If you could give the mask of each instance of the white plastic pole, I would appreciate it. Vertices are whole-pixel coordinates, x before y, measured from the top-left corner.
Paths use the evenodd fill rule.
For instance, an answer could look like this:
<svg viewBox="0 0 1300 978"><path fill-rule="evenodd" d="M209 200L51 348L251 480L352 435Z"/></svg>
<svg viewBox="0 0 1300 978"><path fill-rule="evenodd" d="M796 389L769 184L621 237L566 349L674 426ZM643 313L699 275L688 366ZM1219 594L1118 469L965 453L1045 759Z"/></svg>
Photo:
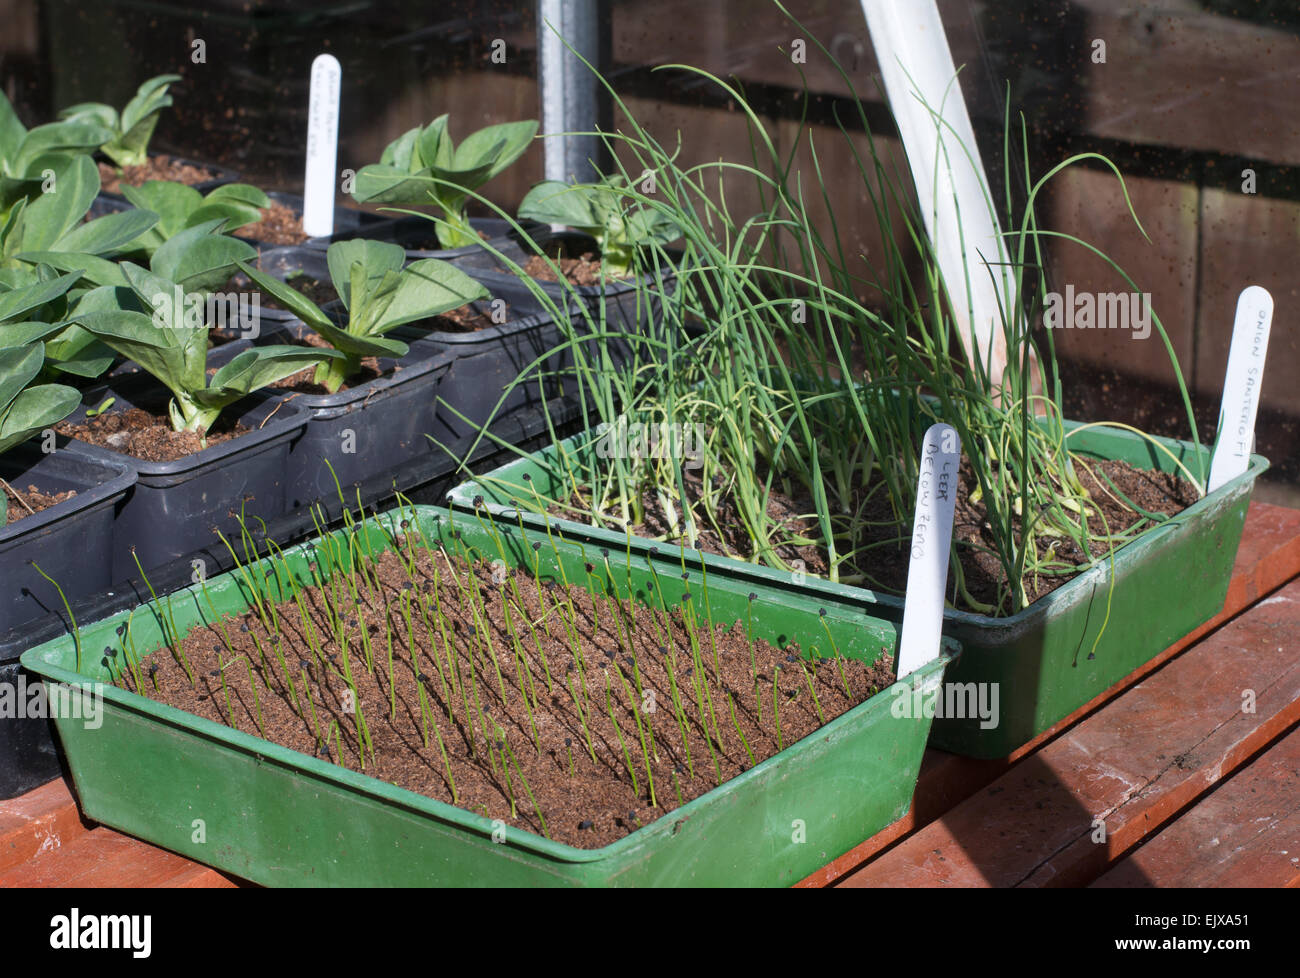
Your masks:
<svg viewBox="0 0 1300 978"><path fill-rule="evenodd" d="M1216 435L1216 442L1206 491L1212 492L1247 470L1253 449L1255 426L1273 312L1273 301L1269 292L1260 286L1249 286L1241 292L1237 305Z"/></svg>
<svg viewBox="0 0 1300 978"><path fill-rule="evenodd" d="M333 233L333 215L335 199L338 121L341 79L341 67L334 55L322 54L314 59L311 69L308 130L304 187L303 231L311 237L326 236Z"/></svg>
<svg viewBox="0 0 1300 978"><path fill-rule="evenodd" d="M961 449L960 438L950 425L939 423L928 428L922 444L910 559L896 675L900 680L939 656Z"/></svg>
<svg viewBox="0 0 1300 978"><path fill-rule="evenodd" d="M902 138L928 234L937 255L939 269L970 361L983 360L995 390L1008 360L998 301L1000 291L1008 309L1015 309L1014 282L1006 267L995 264L1007 261L989 187L936 3L932 0L861 0L889 103Z"/></svg>

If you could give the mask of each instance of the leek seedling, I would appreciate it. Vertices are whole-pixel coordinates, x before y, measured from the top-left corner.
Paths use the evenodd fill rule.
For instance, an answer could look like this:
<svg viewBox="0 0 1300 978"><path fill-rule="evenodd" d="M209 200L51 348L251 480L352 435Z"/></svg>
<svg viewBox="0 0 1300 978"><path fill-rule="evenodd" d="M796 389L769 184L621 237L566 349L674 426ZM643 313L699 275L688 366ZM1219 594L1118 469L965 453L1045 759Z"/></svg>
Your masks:
<svg viewBox="0 0 1300 978"><path fill-rule="evenodd" d="M160 623L169 646L178 662L184 670L192 687L197 682L196 675L184 653L182 640L176 626L169 595L167 603L167 617L164 621L159 613ZM152 584L144 573L134 547L131 547L131 555L146 586L157 609L161 605ZM72 613L68 608L70 618Z"/></svg>
<svg viewBox="0 0 1300 978"><path fill-rule="evenodd" d="M730 694L723 694L729 709L734 728L749 759L751 768L756 764L754 754L750 748L738 722L734 704L731 698Z"/></svg>
<svg viewBox="0 0 1300 978"><path fill-rule="evenodd" d="M783 745L781 724L779 712L779 681L780 666L776 664L773 668L772 692L773 712L775 723L775 727L778 745L778 750L783 750Z"/></svg>
<svg viewBox="0 0 1300 978"><path fill-rule="evenodd" d="M801 660L800 665L804 678L818 717L821 724L824 725L826 721L813 685L811 676L805 664Z"/></svg>
<svg viewBox="0 0 1300 978"><path fill-rule="evenodd" d="M633 792L639 796L639 788L635 768L628 750L619 724L615 715L608 677L605 672L605 696L608 715L614 728L619 745L624 757L627 771L631 779Z"/></svg>
<svg viewBox="0 0 1300 978"><path fill-rule="evenodd" d="M643 722L638 703L638 698L617 664L613 663L613 667L628 696L642 752L648 787L650 807L657 807L652 770L652 753L647 742L646 731L650 728L648 719Z"/></svg>
<svg viewBox="0 0 1300 978"><path fill-rule="evenodd" d="M30 566L55 588L58 593L70 623L74 641L77 669L81 671L82 661L82 648L79 628L70 606L62 589L58 583L41 569L39 565L32 561Z"/></svg>

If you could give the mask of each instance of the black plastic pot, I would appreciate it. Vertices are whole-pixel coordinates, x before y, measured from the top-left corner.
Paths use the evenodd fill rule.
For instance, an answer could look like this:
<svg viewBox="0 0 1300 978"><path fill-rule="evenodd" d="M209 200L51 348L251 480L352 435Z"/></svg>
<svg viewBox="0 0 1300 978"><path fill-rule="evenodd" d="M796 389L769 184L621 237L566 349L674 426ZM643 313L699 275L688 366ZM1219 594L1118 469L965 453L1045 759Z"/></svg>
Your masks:
<svg viewBox="0 0 1300 978"><path fill-rule="evenodd" d="M226 409L229 414L251 431L173 462L151 462L91 445L79 446L89 456L128 463L137 476L113 529L112 580L123 580L137 571L131 548L145 571L216 540L216 530L228 535L237 530L239 515L272 519L285 513L285 478L290 442L306 426L306 414L291 401L284 401L259 392ZM110 413L137 406L164 413L169 394L149 376L117 377L87 393L81 406L69 420L84 421L86 407L100 404L107 397L115 398Z"/></svg>
<svg viewBox="0 0 1300 978"><path fill-rule="evenodd" d="M56 582L70 602L99 591L111 583L112 531L117 508L135 481L135 471L123 461L87 457L81 445L60 437L49 454L41 450L41 438L35 438L0 455L0 477L21 493L31 484L47 494L75 490L76 496L0 528L0 636L63 606L58 591L30 565L33 560Z"/></svg>
<svg viewBox="0 0 1300 978"><path fill-rule="evenodd" d="M87 458L74 443L60 437L52 453L41 452L39 439L27 442L0 456L0 476L21 491L31 484L46 492L77 491L74 497L0 529L0 687L7 692L7 708L0 711L0 798L10 798L54 777L59 769L48 719L30 708L37 702L29 695L28 682L35 688L35 680L22 674L18 661L23 637L33 622L64 614L63 602L57 590L30 566L33 560L59 585L70 604L99 599L111 582L112 533L116 511L136 476L125 463Z"/></svg>
<svg viewBox="0 0 1300 978"><path fill-rule="evenodd" d="M525 283L514 276L473 271L473 277L488 288L489 298L471 304L473 309L491 317L498 301L504 301L505 322L471 332L455 332L427 329L427 324L415 323L400 329L394 334L409 341L416 338L428 342L435 349L455 357L438 391L447 408L438 413L436 438L447 445L463 446L490 420L524 410L561 395L564 389L564 373L574 366L573 350L562 347L568 337ZM619 339L610 343L611 357L618 363L626 359L630 345ZM574 330L586 330L586 321L579 315L568 317ZM526 379L512 388L498 409L506 388L521 377ZM562 305L567 299L558 296L557 302ZM546 358L534 366L539 357Z"/></svg>
<svg viewBox="0 0 1300 978"><path fill-rule="evenodd" d="M432 249L422 246L436 238L436 225L433 221L411 216L397 218L389 225L364 232L336 233L336 241L352 237L367 237L399 244L406 250L408 260L432 258L463 266L470 259L478 263L477 267L489 267L479 260L484 256L492 260L492 254L477 244L454 249ZM509 222L499 218L476 218L470 218L472 228L486 236L485 242L520 263L525 259L525 254Z"/></svg>
<svg viewBox="0 0 1300 978"><path fill-rule="evenodd" d="M379 365L385 375L332 395L277 392L274 396L291 400L307 417L305 430L291 444L285 480L286 503L290 509L338 496L340 491L352 499L354 488L368 478L376 478L419 456L442 452L425 435L437 432L438 395L455 357L429 341L412 340L408 354L400 359L380 358ZM295 321L267 339L272 342L284 342L303 337L310 329ZM226 362L246 346L241 342L214 352L208 362L216 367Z"/></svg>
<svg viewBox="0 0 1300 978"><path fill-rule="evenodd" d="M605 303L604 328L609 331L648 335L662 320L662 300L665 295L671 295L676 285L676 268L665 268L640 277L606 281L604 287L535 280L549 296L557 300L571 294L579 295L593 311L593 319L599 325L599 304ZM516 237L511 242L519 254L502 250L521 266L527 259L525 253L550 253L553 247L561 244L571 255L598 250L595 240L586 235L571 231L553 232L539 229L530 233L537 249L525 242L523 248ZM512 274L498 257L481 248L461 259L461 264L475 273ZM642 290L642 284L654 287Z"/></svg>
<svg viewBox="0 0 1300 978"><path fill-rule="evenodd" d="M148 587L133 569L128 577L72 603L72 616L80 623L98 621L151 599L150 585L160 597L192 584L198 567L207 578L231 569L234 563L225 547L215 540L150 571ZM15 797L59 776L61 766L50 723L46 720L0 718L0 800ZM464 478L451 459L439 453L425 453L363 482L351 496L348 507L355 510L358 493L363 507L382 511L393 506L397 490L413 503L439 503L453 486ZM317 513L325 526L339 525L344 505L335 494L324 496L319 507L297 509L267 522L265 530L256 521L248 526L260 553L266 553L265 539L286 547L318 533ZM0 683L36 685L40 680L20 669L18 658L24 650L67 633L70 626L62 607L0 638ZM550 441L550 424L564 437L579 426L575 407L567 402L548 405L549 418L539 411L520 414L502 422L496 430L505 442L531 451ZM474 471L490 471L514 456L483 440L472 462Z"/></svg>

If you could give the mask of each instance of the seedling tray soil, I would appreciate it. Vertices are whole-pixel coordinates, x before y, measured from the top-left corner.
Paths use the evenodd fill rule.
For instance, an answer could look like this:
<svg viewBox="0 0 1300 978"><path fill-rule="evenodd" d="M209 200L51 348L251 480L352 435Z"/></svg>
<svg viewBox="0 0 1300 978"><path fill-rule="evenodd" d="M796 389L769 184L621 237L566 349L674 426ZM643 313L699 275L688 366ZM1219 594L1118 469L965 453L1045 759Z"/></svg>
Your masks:
<svg viewBox="0 0 1300 978"><path fill-rule="evenodd" d="M1115 552L1114 556L1044 596L1014 616L999 618L946 609L944 633L960 641L965 652L946 677L950 683L998 683L999 715L996 725L986 726L980 718L936 717L931 744L954 753L983 758L1002 758L1043 732L1217 613L1222 608L1254 481L1269 463L1255 455L1247 472ZM467 509L477 495L485 499L490 511L514 518L516 501L533 499L525 474L543 499L560 494L545 465L522 459L457 487L448 497L453 509ZM1092 428L1070 439L1070 448L1089 458L1121 460L1142 470L1175 471L1174 461L1138 436L1126 431ZM798 587L802 593L863 602L881 617L902 622L902 598L805 576ZM652 543L573 521L549 519L569 537L591 547L629 547L644 553ZM745 561L707 555L708 566L754 582L788 582L793 575ZM1191 442L1156 438L1193 471L1210 453L1202 446L1200 460ZM563 450L577 453L590 438L582 434L565 441ZM541 526L544 519L526 511L519 516L526 526ZM536 455L544 464L556 459L554 448ZM1080 423L1066 422L1067 431Z"/></svg>
<svg viewBox="0 0 1300 978"><path fill-rule="evenodd" d="M895 691L934 690L957 646L946 642L944 653L901 686L882 690L812 734L751 767L727 725L719 736L748 770L661 816L647 804L577 818L596 803L580 792L557 814L552 836L617 839L595 848L576 847L529 830L534 764L567 779L569 744L576 755L587 748L583 734L546 725L535 713L537 754L511 645L497 645L500 674L481 647L476 681L444 664L440 673L431 655L412 663L401 606L425 608L434 597L467 588L460 635L466 649L484 608L513 591L511 580L549 604L559 645L551 645L553 677L566 666L565 596L621 584L639 605L688 610L730 627L739 621L746 635L742 646L719 644L719 656L747 654L749 630L769 651L769 665L798 663L780 657L797 641L819 674L836 686L840 666L852 688L873 679L860 663L875 663L894 652L896 627L863 615L860 604L832 599L823 603L782 585L751 585L703 570L691 553L602 557L542 531L537 533L431 507L403 507L351 530L340 531L286 551L284 564L267 559L83 628L79 648L68 635L25 652L22 662L48 681L103 695L102 725L94 732L66 714L56 723L86 815L114 827L262 884L531 885L789 884L906 812L930 723L922 712L892 710ZM313 585L345 593L340 566L370 566L363 554L378 555L392 618L400 628L391 674L386 637L370 642L380 703L360 695L361 711L334 720L333 755L351 766L296 751L157 701L159 689L189 669L206 670L195 689L213 707L207 683L221 683L184 649L200 650L220 616L261 608L256 621L229 624L235 643L252 643L271 616L269 601L290 601ZM497 739L479 813L390 785L354 769L350 753L365 740L357 716L384 758L385 703L411 709L408 742L421 740L422 704L441 704L443 678L461 681L461 690L500 691L515 711L488 697L458 711L479 730L480 751ZM631 666L619 681L621 655L647 656L646 687L654 673L647 652L635 644L618 646L614 604L600 605L606 628L599 650L583 649L593 710L603 706L603 677L624 691L614 710L623 742L595 741L603 765L621 763L625 780L644 760L632 705ZM331 675L330 651L285 646L289 668L302 670L294 692L324 710L332 700L327 688L310 686L313 675ZM449 573L457 554L499 561L447 592L407 577L406 558ZM355 627L340 619L350 651L341 661L360 674L366 649L365 603L357 604ZM653 729L666 756L678 729L668 690L659 691L660 722ZM433 728L423 777L448 789ZM695 669L713 671L708 638L696 651L678 650ZM443 715L444 744L452 751L462 731ZM524 688L546 682L535 655ZM497 592L467 611L472 589ZM226 673L250 661L222 652ZM662 795L674 795L671 777L655 779ZM627 649L600 666L605 645ZM575 710L562 713L563 723L581 731ZM697 778L709 757L692 754ZM149 697L107 684L140 685ZM217 707L229 718L232 707L217 693ZM512 776L505 789L515 800L491 799ZM462 641L434 642L434 648L461 648ZM566 673L575 692L578 669Z"/></svg>

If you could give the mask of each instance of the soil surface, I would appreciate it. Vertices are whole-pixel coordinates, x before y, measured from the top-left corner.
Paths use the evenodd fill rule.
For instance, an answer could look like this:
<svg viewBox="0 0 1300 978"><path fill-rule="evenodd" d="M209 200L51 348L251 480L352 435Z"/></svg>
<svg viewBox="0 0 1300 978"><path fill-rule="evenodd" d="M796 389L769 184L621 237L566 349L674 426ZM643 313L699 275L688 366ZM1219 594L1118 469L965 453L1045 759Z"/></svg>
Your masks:
<svg viewBox="0 0 1300 978"><path fill-rule="evenodd" d="M734 777L862 702L893 681L892 658L882 655L871 667L851 659L821 659L815 668L790 649L749 641L744 621L691 624L688 617L703 612L702 593L666 612L618 599L606 590L618 569L588 590L570 587L416 547L410 574L396 553L386 552L355 581L360 601L336 583L301 590L303 613L291 599L264 620L254 612L190 630L175 650L161 649L121 682L151 698L359 771L377 778L529 831L542 832L571 845L592 849L614 841ZM486 632L495 658L480 639Z"/></svg>
<svg viewBox="0 0 1300 978"><path fill-rule="evenodd" d="M460 333L474 332L495 327L499 324L493 322L489 314L475 309L471 303L438 315L428 321L430 329L434 331ZM507 322L509 317L507 305Z"/></svg>
<svg viewBox="0 0 1300 978"><path fill-rule="evenodd" d="M572 284L582 286L599 286L601 282L601 270L602 262L596 253L589 251L575 257L564 255L556 255L554 259L565 279ZM555 282L560 281L549 261L541 256L533 255L524 264L524 270L531 277L540 281Z"/></svg>
<svg viewBox="0 0 1300 978"><path fill-rule="evenodd" d="M330 393L324 386L314 382L316 367L312 366L297 372L270 385L271 388L294 391L298 393L316 395L326 395ZM341 393L380 377L391 375L401 369L398 365L386 370L378 358L371 356L362 358L359 371L344 382L336 393ZM333 347L317 333L309 331L298 337L283 341L288 345L328 349Z"/></svg>
<svg viewBox="0 0 1300 978"><path fill-rule="evenodd" d="M233 232L235 236L274 245L296 245L307 241L309 236L304 232L301 221L301 215L288 206L278 201L272 201L269 207L261 209L262 217L260 221L240 228Z"/></svg>
<svg viewBox="0 0 1300 978"><path fill-rule="evenodd" d="M98 166L103 192L119 193L122 182L137 187L150 180L163 180L193 185L217 178L217 173L208 169L179 161L164 154L150 155L146 163L139 166L128 166L119 171L112 163L100 162Z"/></svg>
<svg viewBox="0 0 1300 978"><path fill-rule="evenodd" d="M857 489L852 504L867 527L858 546L871 548L862 558L850 558L840 565L840 576L865 575L862 585L899 594L905 592L910 550L910 525L900 526L882 493ZM980 603L995 604L1005 575L996 555L975 548L993 548L994 542L983 501L972 504L969 497L976 483L968 462L963 455L954 521L954 538L973 545L959 550L967 592ZM821 544L801 542L820 538L812 497L805 492L788 495L777 490L775 481L767 512L778 525L776 553L787 563L802 559L808 573L824 576L829 570L828 554ZM1177 476L1137 469L1123 462L1109 461L1088 465L1100 469L1129 499L1148 512L1174 516L1197 500L1195 487ZM734 502L724 494L719 508L722 536L711 528L701 529L698 540L705 552L748 559L754 556ZM1120 503L1086 466L1078 466L1078 475L1113 533L1125 531L1145 518ZM646 519L631 529L636 536L665 539L676 545L681 539L668 537L670 525L654 492L647 490L641 497ZM1077 564L1089 559L1069 539L1038 536L1039 556ZM1078 573L1034 577L1025 582L1026 595L1031 602L1068 582ZM552 514L589 523L591 518L587 500L574 497L549 509ZM686 493L693 503L700 498L702 486L695 472L686 472ZM1092 557L1107 554L1107 543L1094 539L1090 548ZM1094 515L1089 524L1099 531L1103 524ZM606 520L606 528L621 529L613 521ZM1012 519L1018 531L1020 518Z"/></svg>
<svg viewBox="0 0 1300 978"><path fill-rule="evenodd" d="M112 410L80 423L64 421L54 426L57 432L80 441L147 461L165 462L177 460L250 431L245 425L233 423L226 415L221 416L214 427L206 435L206 445L196 432L174 432L165 411L157 413L137 407L124 410Z"/></svg>
<svg viewBox="0 0 1300 978"><path fill-rule="evenodd" d="M67 490L52 494L46 493L32 485L28 485L24 491L10 484L4 483L3 490L8 504L6 524L12 524L30 515L34 515L59 503L76 496L76 490Z"/></svg>

